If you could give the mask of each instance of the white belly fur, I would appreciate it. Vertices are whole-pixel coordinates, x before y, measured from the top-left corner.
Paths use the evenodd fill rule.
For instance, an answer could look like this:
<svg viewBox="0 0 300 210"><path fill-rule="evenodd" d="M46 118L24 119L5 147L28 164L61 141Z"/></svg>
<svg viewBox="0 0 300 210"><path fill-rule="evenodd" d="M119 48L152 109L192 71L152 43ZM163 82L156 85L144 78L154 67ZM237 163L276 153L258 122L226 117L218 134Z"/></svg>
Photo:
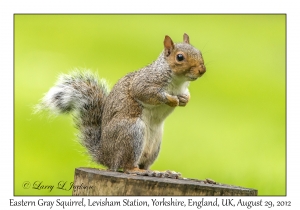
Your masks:
<svg viewBox="0 0 300 210"><path fill-rule="evenodd" d="M143 103L144 107L141 118L145 125L145 138L144 142L145 142L143 151L140 162L143 162L143 159L156 152L161 143L162 138L164 121L167 116L174 110L174 107L171 107L165 104L157 105L152 105L144 104ZM189 94L188 88L189 82L182 82L181 84L177 84L171 83L167 89L167 93L171 95Z"/></svg>

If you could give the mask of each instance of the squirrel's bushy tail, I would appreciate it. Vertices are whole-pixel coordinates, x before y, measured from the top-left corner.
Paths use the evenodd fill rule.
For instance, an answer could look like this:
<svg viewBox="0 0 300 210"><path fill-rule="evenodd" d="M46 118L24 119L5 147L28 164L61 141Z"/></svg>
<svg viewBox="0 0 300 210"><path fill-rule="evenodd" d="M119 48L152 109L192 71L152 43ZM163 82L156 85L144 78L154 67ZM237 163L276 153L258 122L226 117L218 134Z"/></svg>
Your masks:
<svg viewBox="0 0 300 210"><path fill-rule="evenodd" d="M56 114L67 113L72 112L74 117L75 124L79 131L79 135L80 143L86 148L93 159L96 160L97 152L101 135L101 115L104 102L109 92L108 86L105 80L99 80L96 75L88 71L79 71L77 70L68 74L62 74L55 85L45 94L41 101L36 107L36 111L39 111L47 109Z"/></svg>

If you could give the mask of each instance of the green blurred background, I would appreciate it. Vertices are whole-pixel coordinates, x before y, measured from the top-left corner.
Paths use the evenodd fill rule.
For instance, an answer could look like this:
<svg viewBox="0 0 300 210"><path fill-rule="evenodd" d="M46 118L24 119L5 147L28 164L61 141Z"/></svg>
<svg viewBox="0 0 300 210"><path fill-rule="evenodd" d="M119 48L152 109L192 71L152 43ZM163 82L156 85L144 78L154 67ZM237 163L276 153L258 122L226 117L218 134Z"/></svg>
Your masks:
<svg viewBox="0 0 300 210"><path fill-rule="evenodd" d="M189 33L191 44L202 51L207 69L205 76L190 84L191 100L187 106L178 108L166 119L165 130L161 150L158 158L151 168L157 170L169 169L181 172L184 177L201 179L210 178L218 182L258 189L259 195L286 195L286 94L285 90L286 84L286 15L280 15L14 15L15 95L15 112L14 119L15 125L14 156L15 170L14 185L15 195L71 195L71 191L56 188L60 181L66 182L67 187L73 180L75 167L100 167L91 162L84 149L76 141L76 133L71 116L65 115L50 119L47 115L32 115L33 107L55 82L59 74L69 72L75 68L87 68L97 72L102 77L107 79L111 86L126 73L137 70L155 60L163 49L163 40L165 35L169 35L175 42L181 42L183 33ZM40 182L42 186L54 185L54 189L33 189L34 182Z"/></svg>

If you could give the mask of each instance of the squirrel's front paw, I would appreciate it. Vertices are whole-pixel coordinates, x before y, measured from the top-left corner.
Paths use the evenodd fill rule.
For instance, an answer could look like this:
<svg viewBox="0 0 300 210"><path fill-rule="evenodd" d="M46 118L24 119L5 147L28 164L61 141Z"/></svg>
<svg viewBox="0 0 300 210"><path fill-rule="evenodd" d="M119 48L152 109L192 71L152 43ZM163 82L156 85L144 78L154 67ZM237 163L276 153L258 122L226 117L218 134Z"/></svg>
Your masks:
<svg viewBox="0 0 300 210"><path fill-rule="evenodd" d="M167 100L166 104L172 107L175 107L179 105L179 98L175 96L170 95L166 95Z"/></svg>
<svg viewBox="0 0 300 210"><path fill-rule="evenodd" d="M183 95L179 95L177 96L179 100L179 106L187 106L185 105L189 102L190 96L186 94L181 94Z"/></svg>

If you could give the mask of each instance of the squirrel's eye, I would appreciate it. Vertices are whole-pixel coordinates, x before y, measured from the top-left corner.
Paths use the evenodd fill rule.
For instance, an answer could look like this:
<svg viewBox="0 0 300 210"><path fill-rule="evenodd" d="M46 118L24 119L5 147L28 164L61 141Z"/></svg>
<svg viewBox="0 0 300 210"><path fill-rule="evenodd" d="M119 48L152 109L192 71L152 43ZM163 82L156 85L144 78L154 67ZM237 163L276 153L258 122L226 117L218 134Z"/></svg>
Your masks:
<svg viewBox="0 0 300 210"><path fill-rule="evenodd" d="M184 60L184 56L181 54L177 54L176 57L177 61L181 61Z"/></svg>

